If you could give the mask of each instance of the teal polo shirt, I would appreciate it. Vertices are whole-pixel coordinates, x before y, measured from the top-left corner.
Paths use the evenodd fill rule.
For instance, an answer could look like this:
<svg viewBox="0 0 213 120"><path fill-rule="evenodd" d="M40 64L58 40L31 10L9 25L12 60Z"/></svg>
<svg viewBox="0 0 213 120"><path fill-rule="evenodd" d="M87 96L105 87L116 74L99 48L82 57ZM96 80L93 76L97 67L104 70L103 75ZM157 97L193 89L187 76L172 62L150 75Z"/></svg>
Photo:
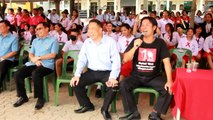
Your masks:
<svg viewBox="0 0 213 120"><path fill-rule="evenodd" d="M59 45L58 41L57 39L53 37L48 36L44 38L37 38L34 40L33 41L31 48L30 53L34 54L36 56L42 56L47 54L56 53L56 54L58 53ZM47 68L54 70L54 65L55 59L53 58L54 59L42 60L43 65L42 63L42 65ZM27 66L36 65L30 61L25 64Z"/></svg>
<svg viewBox="0 0 213 120"><path fill-rule="evenodd" d="M0 36L0 57L4 56L11 52L17 52L18 50L18 41L17 37L9 32L4 38L1 33ZM14 61L15 57L10 57L12 58L8 58L7 60Z"/></svg>

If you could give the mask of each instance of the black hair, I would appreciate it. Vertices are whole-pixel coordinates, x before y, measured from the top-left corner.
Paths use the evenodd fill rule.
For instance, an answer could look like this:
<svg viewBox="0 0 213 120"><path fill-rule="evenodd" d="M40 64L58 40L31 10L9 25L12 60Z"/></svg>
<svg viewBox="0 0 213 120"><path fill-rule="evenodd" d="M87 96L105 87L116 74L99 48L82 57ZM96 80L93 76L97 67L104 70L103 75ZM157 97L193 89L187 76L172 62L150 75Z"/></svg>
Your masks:
<svg viewBox="0 0 213 120"><path fill-rule="evenodd" d="M102 23L98 20L96 19L92 19L93 20L90 20L89 24L92 23L96 23L100 28L104 28L103 27Z"/></svg>
<svg viewBox="0 0 213 120"><path fill-rule="evenodd" d="M125 23L121 25L121 28L124 27L129 30L131 29L130 25L126 23Z"/></svg>
<svg viewBox="0 0 213 120"><path fill-rule="evenodd" d="M189 13L185 10L182 10L182 15L184 11L185 12L186 12L187 15Z"/></svg>
<svg viewBox="0 0 213 120"><path fill-rule="evenodd" d="M12 31L17 32L16 26L14 25L10 25L10 29L9 29L12 34L14 32Z"/></svg>
<svg viewBox="0 0 213 120"><path fill-rule="evenodd" d="M64 33L68 33L67 32L63 26L61 25L63 24L58 23L54 24L58 26L62 29L60 30L63 31Z"/></svg>
<svg viewBox="0 0 213 120"><path fill-rule="evenodd" d="M12 33L11 25L9 21L7 20L1 20L0 23L4 23L8 28L9 26L9 31Z"/></svg>
<svg viewBox="0 0 213 120"><path fill-rule="evenodd" d="M79 25L77 25L76 29L79 29L77 30L82 31L83 30L83 26Z"/></svg>
<svg viewBox="0 0 213 120"><path fill-rule="evenodd" d="M44 28L50 28L50 24L46 22L40 22L38 25L40 24L44 26Z"/></svg>
<svg viewBox="0 0 213 120"><path fill-rule="evenodd" d="M12 12L14 12L14 9L12 8L8 9Z"/></svg>
<svg viewBox="0 0 213 120"><path fill-rule="evenodd" d="M24 24L28 27L28 31L30 27L30 25L28 24Z"/></svg>
<svg viewBox="0 0 213 120"><path fill-rule="evenodd" d="M80 33L79 29L71 29L70 32L75 32L79 34L80 34Z"/></svg>
<svg viewBox="0 0 213 120"><path fill-rule="evenodd" d="M190 30L192 30L194 35L194 30L193 28L188 28L186 32L186 33Z"/></svg>
<svg viewBox="0 0 213 120"><path fill-rule="evenodd" d="M158 13L155 11L153 11L149 14L153 14L156 15Z"/></svg>
<svg viewBox="0 0 213 120"><path fill-rule="evenodd" d="M107 22L106 25L111 24L113 26L114 26L111 22Z"/></svg>
<svg viewBox="0 0 213 120"><path fill-rule="evenodd" d="M39 12L39 9L37 8L32 9L36 11Z"/></svg>
<svg viewBox="0 0 213 120"><path fill-rule="evenodd" d="M165 24L168 25L170 28L171 35L170 39L170 43L172 41L173 37L173 32L175 31L173 25L170 23Z"/></svg>
<svg viewBox="0 0 213 120"><path fill-rule="evenodd" d="M148 20L153 26L156 26L156 28L154 32L155 35L158 25L158 24L155 18L151 17L144 17L141 21L141 25L142 27L142 23L144 20Z"/></svg>
<svg viewBox="0 0 213 120"><path fill-rule="evenodd" d="M197 29L201 28L202 31L202 28L200 25L196 25L194 31L194 33L196 33L196 29ZM198 37L201 38L201 32Z"/></svg>
<svg viewBox="0 0 213 120"><path fill-rule="evenodd" d="M79 15L79 13L77 9L73 9L72 12L75 11L77 14L77 16L76 19Z"/></svg>
<svg viewBox="0 0 213 120"><path fill-rule="evenodd" d="M211 34L213 31L213 27L211 27L210 32Z"/></svg>
<svg viewBox="0 0 213 120"><path fill-rule="evenodd" d="M210 13L208 13L204 16L206 17L208 14L212 19L212 14Z"/></svg>
<svg viewBox="0 0 213 120"><path fill-rule="evenodd" d="M184 26L181 24L176 24L176 31L179 26L180 28L184 29Z"/></svg>

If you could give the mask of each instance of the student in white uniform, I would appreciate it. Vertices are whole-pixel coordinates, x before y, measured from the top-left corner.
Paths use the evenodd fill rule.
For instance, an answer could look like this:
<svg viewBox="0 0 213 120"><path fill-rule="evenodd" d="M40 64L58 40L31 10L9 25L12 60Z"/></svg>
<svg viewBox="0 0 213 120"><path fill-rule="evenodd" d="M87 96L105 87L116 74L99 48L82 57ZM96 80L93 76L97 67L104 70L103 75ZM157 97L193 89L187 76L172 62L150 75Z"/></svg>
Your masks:
<svg viewBox="0 0 213 120"><path fill-rule="evenodd" d="M126 23L121 26L121 31L123 36L120 36L118 42L118 50L122 57L123 59L123 54L126 49L130 43L131 43L134 38L134 37L131 33L131 27L127 24ZM130 61L124 64L122 64L121 69L119 80L120 81L129 76L130 76L130 73L132 69L132 61Z"/></svg>
<svg viewBox="0 0 213 120"><path fill-rule="evenodd" d="M102 9L99 9L98 15L97 15L95 19L100 20L98 21L102 22L104 21L104 17L102 13Z"/></svg>
<svg viewBox="0 0 213 120"><path fill-rule="evenodd" d="M178 24L177 23L176 28L178 34L177 38L178 36L178 41L179 43L180 39L186 37L186 36L183 32L184 27L183 26L182 24Z"/></svg>
<svg viewBox="0 0 213 120"><path fill-rule="evenodd" d="M118 41L120 39L118 38L122 36L121 30L121 26L117 25L115 28L115 34L117 38Z"/></svg>
<svg viewBox="0 0 213 120"><path fill-rule="evenodd" d="M55 24L54 23L50 23L50 28L49 35L52 37L57 37L56 34L57 36L57 31L55 29Z"/></svg>
<svg viewBox="0 0 213 120"><path fill-rule="evenodd" d="M163 13L163 18L159 20L158 25L158 26L163 34L164 33L167 32L165 30L165 26L167 23L171 23L173 26L174 22L170 19L169 18L169 12L166 10L164 10Z"/></svg>
<svg viewBox="0 0 213 120"><path fill-rule="evenodd" d="M60 18L58 14L56 13L56 9L53 9L51 14L49 14L48 18L52 21L50 22L57 24L55 23L59 23Z"/></svg>
<svg viewBox="0 0 213 120"><path fill-rule="evenodd" d="M62 54L64 54L61 56L64 56L65 53L69 51L70 50L80 50L83 44L84 43L80 41L82 40L78 40L79 32L80 31L76 29L72 29L74 30L71 30L70 37L71 38L70 41L67 41L62 49ZM56 72L57 77L60 77L61 75L62 67L63 59L65 58L60 58L56 60L55 64ZM67 63L71 63L69 62L73 61L72 56L69 56L72 58L68 58L68 59Z"/></svg>
<svg viewBox="0 0 213 120"><path fill-rule="evenodd" d="M30 43L32 37L32 33L31 35L29 28L30 30L30 25L29 24L25 24L24 30L25 28L24 35L23 36L26 43Z"/></svg>
<svg viewBox="0 0 213 120"><path fill-rule="evenodd" d="M117 37L115 33L113 33L112 29L113 31L113 24L110 22L109 21L106 25L106 30L108 31L104 33L104 35L111 37L115 40L117 41Z"/></svg>
<svg viewBox="0 0 213 120"><path fill-rule="evenodd" d="M66 12L63 11L62 13L62 17L60 21L60 22L65 29L67 30L69 26L69 22L70 22L67 16Z"/></svg>
<svg viewBox="0 0 213 120"><path fill-rule="evenodd" d="M192 58L193 59L189 60L189 58L186 54L183 58L182 63L182 67L185 68L185 66L186 62L191 61L192 62L196 60L197 59L195 59L198 54L198 44L196 40L195 40L193 36L194 34L194 30L191 28L189 28L186 33L186 37L185 38L181 38L178 44L178 47L176 48L184 48L190 50L192 53Z"/></svg>
<svg viewBox="0 0 213 120"><path fill-rule="evenodd" d="M58 40L58 42L61 42L66 43L68 40L68 34L67 36L66 31L60 23L58 23L55 25L55 29L57 32L56 36Z"/></svg>
<svg viewBox="0 0 213 120"><path fill-rule="evenodd" d="M116 12L112 11L110 17L110 22L112 23L116 21L116 18L115 13Z"/></svg>
<svg viewBox="0 0 213 120"><path fill-rule="evenodd" d="M82 25L82 23L79 16L78 10L74 9L72 12L72 16L68 27L66 29L67 32L71 27L73 23L76 23L78 25Z"/></svg>
<svg viewBox="0 0 213 120"><path fill-rule="evenodd" d="M165 27L166 33L163 33L161 36L161 38L165 41L167 45L169 50L176 47L176 46L178 42L178 34L179 33L175 32L173 25L171 23L167 23Z"/></svg>
<svg viewBox="0 0 213 120"><path fill-rule="evenodd" d="M202 31L202 27L198 25L195 29L195 33L194 38L197 42L198 44L198 55L196 57L196 61L200 61L202 56L202 52L204 41L204 39L201 35Z"/></svg>
<svg viewBox="0 0 213 120"><path fill-rule="evenodd" d="M211 28L211 35L206 38L204 44L204 48L203 48L205 52L205 56L207 57L207 60L211 70L213 70L213 28Z"/></svg>

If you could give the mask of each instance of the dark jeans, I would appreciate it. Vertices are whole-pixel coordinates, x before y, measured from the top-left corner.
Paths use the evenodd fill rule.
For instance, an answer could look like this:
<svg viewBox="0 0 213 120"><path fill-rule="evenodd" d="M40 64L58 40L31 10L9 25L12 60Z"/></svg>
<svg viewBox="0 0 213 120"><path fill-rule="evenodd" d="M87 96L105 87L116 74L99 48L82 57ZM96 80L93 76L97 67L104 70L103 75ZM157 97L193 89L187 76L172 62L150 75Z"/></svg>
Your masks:
<svg viewBox="0 0 213 120"><path fill-rule="evenodd" d="M15 74L15 79L17 88L17 92L20 97L24 97L25 98L27 97L24 82L25 84L24 79L31 76L32 76L32 80L34 81L34 96L39 98L43 99L43 77L53 72L53 70L48 68L46 68L42 66L36 67L38 66L32 65L34 66L24 66L18 70Z"/></svg>
<svg viewBox="0 0 213 120"><path fill-rule="evenodd" d="M9 60L5 60L1 62L0 63L0 89L2 87L3 81L5 78L7 74L8 70L13 64L13 62Z"/></svg>
<svg viewBox="0 0 213 120"><path fill-rule="evenodd" d="M144 86L153 88L154 89L160 93L160 94L155 105L154 104L154 109L159 113L166 114L167 111L169 107L170 103L172 99L172 95L169 94L164 88L164 86L166 82L166 78L159 76L155 77L150 80L151 79L144 79L135 77L130 75L131 76L127 78L122 81L121 81L120 85L120 89L123 101L124 109L125 112L128 113L138 112L137 106L134 98L133 91L136 88Z"/></svg>
<svg viewBox="0 0 213 120"><path fill-rule="evenodd" d="M76 87L74 87L75 94L80 105L81 106L85 106L89 107L93 105L90 100L86 93L85 86L90 85L96 82L102 82L104 84L104 88L106 88L106 92L104 102L102 108L102 110L108 111L109 106L113 100L116 95L116 91L113 90L113 88L107 87L105 83L106 82L108 81L110 73L110 71L94 71L90 69L88 69L88 71L82 74L80 78L79 83Z"/></svg>

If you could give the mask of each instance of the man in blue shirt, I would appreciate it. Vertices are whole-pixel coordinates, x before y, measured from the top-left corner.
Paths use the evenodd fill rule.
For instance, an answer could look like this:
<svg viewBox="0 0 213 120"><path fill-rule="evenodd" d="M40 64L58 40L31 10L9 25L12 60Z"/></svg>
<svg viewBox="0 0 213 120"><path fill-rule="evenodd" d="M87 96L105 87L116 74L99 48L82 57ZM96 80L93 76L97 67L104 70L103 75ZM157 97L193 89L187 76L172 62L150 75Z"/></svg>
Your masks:
<svg viewBox="0 0 213 120"><path fill-rule="evenodd" d="M48 36L49 27L49 23L42 22L38 24L36 28L38 37L33 41L31 49L29 53L29 57L30 61L28 62L21 68L15 73L15 77L18 95L20 96L19 100L14 104L14 108L22 105L23 103L28 102L28 97L27 97L24 83L24 79L30 76L31 76L34 81L34 94L35 98L38 98L37 102L35 106L35 109L41 109L43 106L45 101L43 97L43 77L53 72L54 68L54 60L58 52L58 48L59 46L58 42L55 38Z"/></svg>
<svg viewBox="0 0 213 120"><path fill-rule="evenodd" d="M118 78L120 70L121 63L120 62L120 57L119 53L117 49L116 41L112 38L107 36L103 36L102 26L101 22L95 19L90 21L88 28L88 36L91 37L87 39L84 43L79 54L79 56L77 64L77 68L75 72L75 75L70 82L70 86L74 87L75 94L81 107L80 109L75 110L75 113L83 113L87 111L92 111L94 110L94 106L91 102L86 93L85 87L86 85L90 85L96 82L101 82L105 85L106 91L105 97L103 105L101 109L101 112L104 118L105 119L110 120L111 116L108 111L109 106L114 98L116 94L115 90L114 89L118 84L117 78ZM83 73L82 72L85 67L89 67L87 72Z"/></svg>
<svg viewBox="0 0 213 120"><path fill-rule="evenodd" d="M14 57L17 53L18 49L18 42L17 37L16 37L9 31L10 27L10 22L6 20L2 20L1 22L0 20L0 47L1 45L0 50L0 92L1 92L3 80L5 79L5 75L6 75L9 68L9 67L13 65Z"/></svg>

